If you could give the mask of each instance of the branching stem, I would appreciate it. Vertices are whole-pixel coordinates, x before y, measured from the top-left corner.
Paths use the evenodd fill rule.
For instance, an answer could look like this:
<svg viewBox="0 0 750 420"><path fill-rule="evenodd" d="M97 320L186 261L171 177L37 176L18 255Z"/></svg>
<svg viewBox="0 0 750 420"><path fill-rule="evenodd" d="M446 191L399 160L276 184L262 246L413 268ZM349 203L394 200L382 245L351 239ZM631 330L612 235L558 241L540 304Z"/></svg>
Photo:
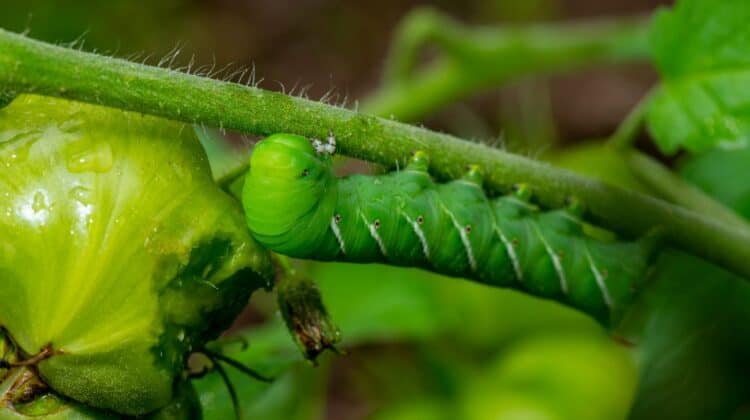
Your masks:
<svg viewBox="0 0 750 420"><path fill-rule="evenodd" d="M650 92L639 101L622 122L617 129L612 135L608 141L613 146L620 149L625 150L633 146L636 138L643 128L646 113L648 109L649 101L652 96Z"/></svg>
<svg viewBox="0 0 750 420"><path fill-rule="evenodd" d="M636 150L621 150L627 164L634 175L668 201L711 217L724 223L728 226L744 230L750 229L748 222L738 214L721 203L715 200L698 188L686 182L673 172L656 160Z"/></svg>
<svg viewBox="0 0 750 420"><path fill-rule="evenodd" d="M575 197L585 204L593 221L621 232L639 235L659 226L671 244L750 278L750 234L693 212L635 192L614 187L526 158L436 132L312 101L227 82L223 82L51 45L0 30L0 88L16 93L30 92L94 103L253 134L266 135L278 132L287 132L324 139L331 129L337 137L339 153L390 166L404 165L412 150L423 150L431 156L431 170L440 178L455 178L461 175L468 163L476 163L485 169L487 188L496 191L507 191L513 184L524 183L530 186L539 202L552 208L563 206L568 198Z"/></svg>
<svg viewBox="0 0 750 420"><path fill-rule="evenodd" d="M587 66L647 60L649 53L647 39L648 21L642 18L636 18L578 23L562 23L515 26L503 25L492 27L467 27L430 8L416 9L404 19L397 31L387 60L383 85L362 103L362 111L404 121L415 121L445 105L477 92L531 75L539 75L570 70ZM431 64L418 68L420 53L426 47L437 47L437 56Z"/></svg>

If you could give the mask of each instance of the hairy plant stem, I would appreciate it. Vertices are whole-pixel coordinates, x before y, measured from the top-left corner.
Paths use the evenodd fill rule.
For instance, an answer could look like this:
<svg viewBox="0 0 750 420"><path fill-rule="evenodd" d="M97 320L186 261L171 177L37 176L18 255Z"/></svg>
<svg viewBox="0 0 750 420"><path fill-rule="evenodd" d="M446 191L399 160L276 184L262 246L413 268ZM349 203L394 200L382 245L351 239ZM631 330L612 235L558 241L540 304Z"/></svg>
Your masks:
<svg viewBox="0 0 750 420"><path fill-rule="evenodd" d="M374 92L362 105L362 111L405 121L417 120L441 107L479 91L527 76L570 70L586 66L646 60L649 54L647 39L648 22L642 18L587 22L575 24L566 23L489 27L465 27L447 16L428 8L415 10L404 19L396 33L388 60L382 87ZM416 68L421 50L428 46L438 47L438 58L421 70Z"/></svg>
<svg viewBox="0 0 750 420"><path fill-rule="evenodd" d="M614 187L526 158L436 132L308 100L248 87L51 45L0 29L0 87L16 93L30 92L61 97L156 115L168 118L255 134L265 135L278 132L288 132L323 139L331 129L337 137L339 151L343 154L390 166L403 165L413 150L424 150L431 157L433 173L442 178L456 178L464 172L467 163L477 163L484 169L487 188L496 191L506 191L514 184L524 183L530 186L539 202L552 208L563 206L571 196L584 203L593 221L627 234L639 235L659 227L671 244L750 278L750 235L699 214L635 192Z"/></svg>

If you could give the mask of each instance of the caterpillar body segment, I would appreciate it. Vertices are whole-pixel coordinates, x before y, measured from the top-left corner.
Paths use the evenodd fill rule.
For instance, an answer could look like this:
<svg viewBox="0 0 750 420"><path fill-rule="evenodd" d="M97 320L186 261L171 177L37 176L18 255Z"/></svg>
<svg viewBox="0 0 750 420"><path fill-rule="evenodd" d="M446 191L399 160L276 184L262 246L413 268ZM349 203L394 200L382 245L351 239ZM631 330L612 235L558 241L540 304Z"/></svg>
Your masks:
<svg viewBox="0 0 750 420"><path fill-rule="evenodd" d="M243 192L243 200L249 228L257 240L274 251L298 258L360 262L382 262L395 265L419 267L451 276L464 277L491 285L517 288L539 296L554 299L583 310L606 324L621 314L643 281L656 242L650 237L634 241L620 240L612 233L584 222L577 208L544 210L531 203L529 189L521 186L516 193L489 199L484 192L479 168L471 165L463 178L446 183L435 183L427 172L427 156L418 151L405 169L379 176L356 175L338 179L332 174L329 155L317 152L306 138L288 134L275 134L258 143L253 153Z"/></svg>

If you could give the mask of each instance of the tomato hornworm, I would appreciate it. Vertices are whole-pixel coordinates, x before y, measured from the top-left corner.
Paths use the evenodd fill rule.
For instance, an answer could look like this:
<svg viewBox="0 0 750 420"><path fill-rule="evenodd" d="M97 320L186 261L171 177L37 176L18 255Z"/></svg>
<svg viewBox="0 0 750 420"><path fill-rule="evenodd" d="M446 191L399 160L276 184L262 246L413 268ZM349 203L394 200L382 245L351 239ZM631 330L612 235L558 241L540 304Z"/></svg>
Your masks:
<svg viewBox="0 0 750 420"><path fill-rule="evenodd" d="M289 134L275 134L258 143L253 152L243 191L243 201L248 225L254 237L271 250L294 257L328 261L373 262L420 267L446 275L469 278L490 285L517 288L542 297L551 298L581 309L606 324L619 317L646 278L646 272L658 242L653 235L633 240L618 238L616 234L584 221L581 206L574 202L564 209L543 209L532 203L530 188L521 185L513 193L490 199L483 190L480 169L471 164L463 178L446 183L435 183L428 173L428 158L423 152L415 151L407 168L379 176L357 175L337 179L332 172L330 154L336 143L324 143Z"/></svg>

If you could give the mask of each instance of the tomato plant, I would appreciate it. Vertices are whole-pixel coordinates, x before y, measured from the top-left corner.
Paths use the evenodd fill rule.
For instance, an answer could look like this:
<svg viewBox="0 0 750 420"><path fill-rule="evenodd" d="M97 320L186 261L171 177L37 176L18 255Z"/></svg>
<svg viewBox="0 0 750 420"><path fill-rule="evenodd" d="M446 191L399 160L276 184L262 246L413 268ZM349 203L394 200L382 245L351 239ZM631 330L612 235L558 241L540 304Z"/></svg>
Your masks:
<svg viewBox="0 0 750 420"><path fill-rule="evenodd" d="M750 400L747 378L750 258L749 189L744 179L750 130L747 114L750 6L743 0L681 0L648 18L474 27L428 7L412 11L397 28L380 85L354 109L261 88L241 70L237 82L219 80L197 70L167 68L177 53L152 66L39 41L0 29L0 215L0 418L101 418L111 416L146 416L156 418L319 418L327 390L342 374L332 353L349 352L351 360L367 359L369 373L354 381L385 404L374 418L534 418L557 419L640 418L739 418ZM572 146L553 144L537 159L411 124L473 94L531 77L631 62L650 62L661 78L607 139ZM253 295L263 324L223 336ZM377 174L335 175L344 156L378 164ZM227 145L224 130L263 137L248 150ZM500 290L508 287L562 303L543 302ZM387 347L367 346L385 342L403 344L393 356ZM544 120L519 121L520 132Z"/></svg>

